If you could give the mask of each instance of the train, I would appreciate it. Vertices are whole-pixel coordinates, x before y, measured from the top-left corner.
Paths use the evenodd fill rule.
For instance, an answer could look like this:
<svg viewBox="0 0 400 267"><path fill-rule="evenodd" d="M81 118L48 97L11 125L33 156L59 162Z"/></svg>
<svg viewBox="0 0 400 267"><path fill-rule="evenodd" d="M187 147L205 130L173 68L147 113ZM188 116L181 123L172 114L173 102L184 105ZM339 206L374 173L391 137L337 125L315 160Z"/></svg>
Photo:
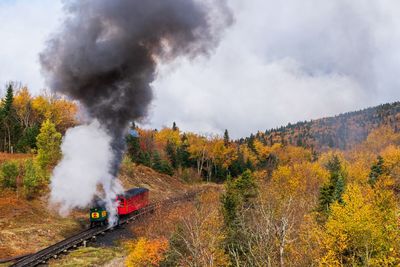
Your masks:
<svg viewBox="0 0 400 267"><path fill-rule="evenodd" d="M117 209L118 223L120 217L128 216L128 215L136 212L141 209L145 207L149 204L149 190L146 188L133 188L126 191L122 194L117 195L115 200L118 204ZM93 205L90 209L90 215L89 213L90 221L90 228L97 226L102 225L108 225L109 220L108 213L105 206L105 202L96 198Z"/></svg>

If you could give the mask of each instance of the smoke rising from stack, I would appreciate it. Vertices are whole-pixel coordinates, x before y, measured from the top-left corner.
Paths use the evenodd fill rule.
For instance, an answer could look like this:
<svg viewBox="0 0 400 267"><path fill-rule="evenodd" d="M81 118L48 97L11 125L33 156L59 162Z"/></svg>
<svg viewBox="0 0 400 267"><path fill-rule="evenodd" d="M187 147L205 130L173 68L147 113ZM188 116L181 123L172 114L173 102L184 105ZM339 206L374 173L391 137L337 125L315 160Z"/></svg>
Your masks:
<svg viewBox="0 0 400 267"><path fill-rule="evenodd" d="M191 59L199 55L207 55L217 46L221 31L232 22L232 16L225 2L220 0L112 0L70 0L64 2L65 20L60 31L51 37L46 48L40 55L40 60L47 83L52 90L77 100L82 104L92 120L96 120L111 138L110 143L112 149L113 159L109 169L109 174L115 177L117 173L124 149L124 136L130 122L146 116L148 106L153 97L151 83L156 79L157 63L167 63L181 56L187 57ZM69 178L65 177L64 183L68 183Z"/></svg>
<svg viewBox="0 0 400 267"><path fill-rule="evenodd" d="M67 131L61 147L63 155L63 160L58 164L54 170L51 185L51 202L59 204L59 210L61 215L67 215L71 209L76 207L83 208L90 204L95 194L106 200L107 209L110 211L110 218L115 219L115 209L112 208L115 203L111 200L116 198L116 194L121 193L123 190L117 179L112 179L110 168L113 161L113 155L111 145L111 138L97 120L89 124L78 126ZM97 192L97 185L102 185L103 192Z"/></svg>

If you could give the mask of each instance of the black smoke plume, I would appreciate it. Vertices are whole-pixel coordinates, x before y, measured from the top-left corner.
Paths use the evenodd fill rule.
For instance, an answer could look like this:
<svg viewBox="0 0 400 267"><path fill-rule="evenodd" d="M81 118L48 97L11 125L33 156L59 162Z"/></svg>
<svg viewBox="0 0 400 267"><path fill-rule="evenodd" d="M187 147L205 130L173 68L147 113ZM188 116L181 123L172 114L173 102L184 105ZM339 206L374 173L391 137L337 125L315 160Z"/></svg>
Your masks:
<svg viewBox="0 0 400 267"><path fill-rule="evenodd" d="M113 140L113 147L115 154L115 164L111 171L116 174L124 148L123 137L130 121L140 119L146 115L148 106L152 98L151 84L156 76L157 62L168 62L182 56L193 58L201 54L208 54L218 43L221 31L232 22L232 16L224 1L219 0L70 0L64 2L65 20L60 30L48 41L47 46L40 56L43 72L50 88L54 91L68 96L78 101L84 106L91 117L98 120L106 128Z"/></svg>

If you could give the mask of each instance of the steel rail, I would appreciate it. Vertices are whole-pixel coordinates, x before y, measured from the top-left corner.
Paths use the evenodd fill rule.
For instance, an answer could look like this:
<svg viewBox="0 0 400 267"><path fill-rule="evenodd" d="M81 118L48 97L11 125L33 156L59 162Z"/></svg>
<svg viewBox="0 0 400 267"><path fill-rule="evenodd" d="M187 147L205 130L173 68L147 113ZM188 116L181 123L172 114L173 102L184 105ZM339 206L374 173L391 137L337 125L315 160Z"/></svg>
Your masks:
<svg viewBox="0 0 400 267"><path fill-rule="evenodd" d="M68 252L68 249L74 248L86 242L91 239L96 237L97 235L105 233L114 228L107 226L102 226L100 227L90 228L50 246L30 255L27 255L10 266L16 267L35 266L44 263L51 258L56 258L59 254ZM170 205L187 200L193 199L193 198L202 191L198 191L185 194L185 195L153 203L139 210L139 211L128 217L122 218L120 221L120 225L136 220L142 217L147 214L152 212L158 208Z"/></svg>

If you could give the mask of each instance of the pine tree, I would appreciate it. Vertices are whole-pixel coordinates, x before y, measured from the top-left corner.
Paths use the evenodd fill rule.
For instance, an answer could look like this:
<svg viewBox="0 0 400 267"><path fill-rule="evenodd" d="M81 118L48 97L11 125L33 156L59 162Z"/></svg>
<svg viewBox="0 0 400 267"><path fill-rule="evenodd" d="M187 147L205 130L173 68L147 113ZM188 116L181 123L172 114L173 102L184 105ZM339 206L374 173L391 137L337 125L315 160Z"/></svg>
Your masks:
<svg viewBox="0 0 400 267"><path fill-rule="evenodd" d="M3 100L3 107L2 112L4 117L6 117L12 112L13 106L14 92L12 84L9 84L7 88L7 90L5 98Z"/></svg>
<svg viewBox="0 0 400 267"><path fill-rule="evenodd" d="M238 215L239 197L237 192L236 192L232 177L228 175L225 188L226 188L226 190L225 194L223 194L221 201L222 201L222 205L225 224L227 228L231 228L235 226L234 225L237 219Z"/></svg>
<svg viewBox="0 0 400 267"><path fill-rule="evenodd" d="M252 172L250 170L246 170L245 172L234 181L234 186L237 191L241 197L243 201L243 203L248 203L248 201L252 198L256 196L257 188Z"/></svg>
<svg viewBox="0 0 400 267"><path fill-rule="evenodd" d="M173 169L170 164L166 161L161 159L161 157L157 150L153 154L152 164L152 168L157 171L161 173L166 174L172 176L174 172L173 173Z"/></svg>
<svg viewBox="0 0 400 267"><path fill-rule="evenodd" d="M134 162L141 164L148 167L152 167L152 156L149 152L140 150L137 158Z"/></svg>
<svg viewBox="0 0 400 267"><path fill-rule="evenodd" d="M377 161L376 163L372 165L371 170L369 176L369 183L372 185L374 185L378 179L380 175L384 174L383 173L383 171L384 159L380 156L377 157Z"/></svg>
<svg viewBox="0 0 400 267"><path fill-rule="evenodd" d="M137 163L141 160L139 159L141 150L140 149L140 142L139 137L131 135L128 135L126 138L127 148L127 152L132 161Z"/></svg>
<svg viewBox="0 0 400 267"><path fill-rule="evenodd" d="M181 138L181 145L178 147L177 152L177 161L178 159L179 166L187 168L189 168L194 165L191 159L190 158L190 154L188 150L189 149L189 145L188 140L186 134L183 134Z"/></svg>
<svg viewBox="0 0 400 267"><path fill-rule="evenodd" d="M246 167L246 162L245 162L243 153L239 148L237 151L237 158L233 161L229 167L229 171L232 176L235 177L239 176L240 175L245 171Z"/></svg>
<svg viewBox="0 0 400 267"><path fill-rule="evenodd" d="M4 127L4 135L3 133L4 147L3 145L4 150L12 153L15 145L19 138L20 134L20 125L18 120L16 116L16 112L13 106L14 92L13 85L10 83L7 88L6 95L2 102L1 119L2 123Z"/></svg>
<svg viewBox="0 0 400 267"><path fill-rule="evenodd" d="M176 124L176 122L173 122L172 130L175 131L179 130L179 129Z"/></svg>
<svg viewBox="0 0 400 267"><path fill-rule="evenodd" d="M224 136L224 145L227 147L229 145L230 141L230 137L227 129L225 129Z"/></svg>
<svg viewBox="0 0 400 267"><path fill-rule="evenodd" d="M252 134L251 134L247 141L247 144L250 149L254 152L256 152L255 145L254 146L255 136Z"/></svg>
<svg viewBox="0 0 400 267"><path fill-rule="evenodd" d="M244 253L242 243L245 234L240 224L240 214L244 208L250 204L250 200L256 196L257 191L257 187L252 174L250 170L246 170L241 176L236 179L232 179L231 175L228 175L224 193L221 200L226 235L225 242L225 246L227 250L234 250L240 253Z"/></svg>
<svg viewBox="0 0 400 267"><path fill-rule="evenodd" d="M179 167L180 167L180 163L178 159L177 152L177 150L174 144L168 140L165 148L166 154L167 154L169 159L171 162L173 168L176 169Z"/></svg>
<svg viewBox="0 0 400 267"><path fill-rule="evenodd" d="M341 164L340 160L336 155L327 163L326 167L330 173L330 178L328 183L321 187L320 191L318 211L324 216L323 220L327 219L325 218L329 213L331 204L337 201L341 204L343 202L342 198L345 188L345 176Z"/></svg>

